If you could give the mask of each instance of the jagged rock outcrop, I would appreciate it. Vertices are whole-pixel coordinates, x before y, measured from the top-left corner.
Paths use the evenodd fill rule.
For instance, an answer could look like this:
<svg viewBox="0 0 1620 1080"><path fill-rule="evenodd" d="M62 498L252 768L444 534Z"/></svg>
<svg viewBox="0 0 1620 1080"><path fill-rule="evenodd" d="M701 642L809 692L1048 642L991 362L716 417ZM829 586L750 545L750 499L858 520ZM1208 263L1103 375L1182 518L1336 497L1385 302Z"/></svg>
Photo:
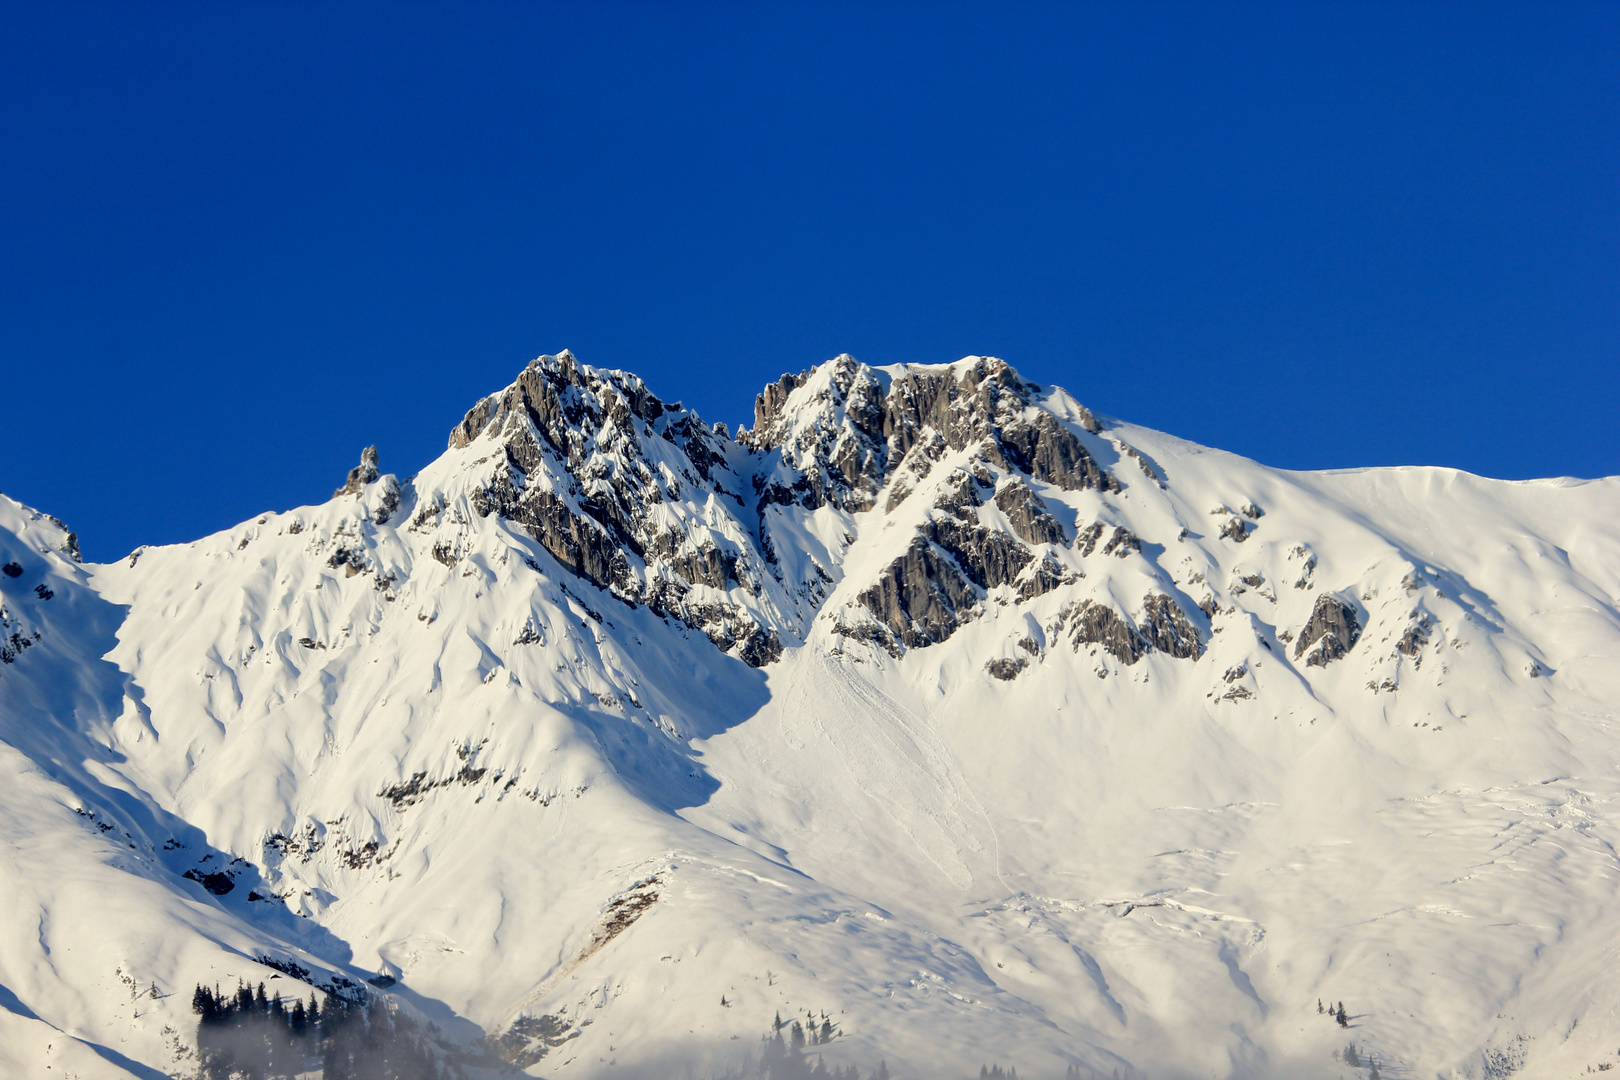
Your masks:
<svg viewBox="0 0 1620 1080"><path fill-rule="evenodd" d="M1126 665L1134 664L1146 654L1149 645L1123 615L1109 606L1092 601L1085 601L1073 612L1069 623L1071 639L1076 650L1087 644L1098 644L1107 652Z"/></svg>
<svg viewBox="0 0 1620 1080"><path fill-rule="evenodd" d="M1000 359L980 358L958 375L955 368L909 370L892 382L885 403L884 430L894 457L903 457L928 428L937 432L952 450L983 443L986 458L1067 490L1120 491L1120 483L1097 462L1076 436L1047 411L1030 410L1036 388Z"/></svg>
<svg viewBox="0 0 1620 1080"><path fill-rule="evenodd" d="M955 631L977 600L977 594L952 557L943 554L921 537L915 539L905 553L886 567L871 586L859 594L858 601L907 648L916 648L944 641Z"/></svg>
<svg viewBox="0 0 1620 1080"><path fill-rule="evenodd" d="M451 448L466 448L483 437L495 440L499 460L471 501L477 514L507 519L538 542L562 567L631 604L641 603L703 632L719 647L758 667L781 655L779 631L731 593L756 594L766 560L726 504L741 505L740 483L727 464L733 445L722 429L710 429L695 415L658 399L637 376L580 366L567 352L532 361L511 387L478 403L450 435Z"/></svg>
<svg viewBox="0 0 1620 1080"><path fill-rule="evenodd" d="M1318 597L1311 615L1304 628L1299 632L1294 649L1295 659L1304 658L1306 666L1323 666L1345 656L1360 638L1362 628L1354 608L1333 596L1323 595Z"/></svg>
<svg viewBox="0 0 1620 1080"><path fill-rule="evenodd" d="M985 460L1068 490L1120 491L1120 483L1096 461L1079 438L1050 412L1033 407L1037 390L1003 361L978 357L972 364L902 369L885 389L875 371L843 355L822 369L784 377L757 396L754 431L743 433L742 443L757 450L781 449L784 461L812 481L802 488L774 477L765 490L783 492L772 499L814 506L815 493L851 510L867 509L889 473L903 463L916 447L937 438L941 449L960 450L981 445ZM1080 409L1080 427L1100 431L1094 416Z"/></svg>
<svg viewBox="0 0 1620 1080"><path fill-rule="evenodd" d="M1126 665L1133 664L1152 651L1159 651L1174 658L1196 660L1203 654L1203 648L1196 627L1168 595L1153 592L1144 598L1142 613L1133 625L1124 614L1105 604L1094 601L1085 601L1071 613L1068 624L1072 643L1076 650L1087 644L1098 645Z"/></svg>
<svg viewBox="0 0 1620 1080"><path fill-rule="evenodd" d="M995 504L1006 516L1015 534L1029 544L1062 544L1065 540L1064 529L1024 481L1012 477L1001 485L995 494Z"/></svg>
<svg viewBox="0 0 1620 1080"><path fill-rule="evenodd" d="M975 513L982 504L980 480L968 472L958 470L941 488L923 533L953 556L970 581L983 589L991 589L1015 581L1034 555L1013 536L985 526Z"/></svg>
<svg viewBox="0 0 1620 1080"><path fill-rule="evenodd" d="M1398 653L1412 660L1414 668L1421 665L1422 651L1429 641L1432 622L1427 616L1423 616L1408 626L1395 646Z"/></svg>
<svg viewBox="0 0 1620 1080"><path fill-rule="evenodd" d="M986 671L991 677L1001 681L1012 681L1030 664L1026 658L1004 658L995 659L986 663Z"/></svg>
<svg viewBox="0 0 1620 1080"><path fill-rule="evenodd" d="M816 370L783 377L756 397L754 430L742 433L744 444L759 450L778 450L783 465L796 474L790 478L779 470L757 478L756 486L761 503L797 504L811 509L828 504L856 512L871 508L884 481L890 451L884 435L884 389L872 370L845 354ZM789 413L789 403L801 389L794 403Z"/></svg>
<svg viewBox="0 0 1620 1080"><path fill-rule="evenodd" d="M1195 625L1167 594L1159 593L1147 596L1144 600L1144 610L1139 622L1140 632L1150 647L1176 658L1196 660L1202 655L1203 649Z"/></svg>
<svg viewBox="0 0 1620 1080"><path fill-rule="evenodd" d="M374 483L379 479L379 455L377 446L369 446L362 451L360 464L350 470L345 484L334 492L334 498L359 492L364 486Z"/></svg>
<svg viewBox="0 0 1620 1080"><path fill-rule="evenodd" d="M1028 601L1078 579L1078 575L1070 572L1048 555L1026 567L1015 584L1020 601Z"/></svg>
<svg viewBox="0 0 1620 1080"><path fill-rule="evenodd" d="M753 430L739 429L737 437L658 397L633 375L589 368L565 352L532 361L510 387L477 403L450 434L451 449L483 448L472 464L487 466L468 500L474 514L502 519L537 542L563 568L630 604L642 604L703 632L719 647L753 664L780 656L784 638L802 636L837 577L836 549L852 541L850 515L881 508L891 514L917 489L930 490L928 511L913 523L910 544L847 601L888 646L907 649L942 641L973 615L990 591L1025 603L1081 576L1077 568L1039 549L1064 545L1067 531L1042 499L1039 486L1113 493L1124 489L1082 441L1103 429L1096 418L1064 397L1061 417L1035 387L1002 361L979 357L952 365L874 370L846 355L807 372L784 376L756 397ZM441 532L430 552L448 566L459 559L458 527L434 495L416 513L411 529ZM1103 552L1122 556L1141 550L1141 541L1117 525ZM1162 632L1171 649L1185 651L1181 629L1172 623ZM942 479L937 471L949 454L956 463Z"/></svg>

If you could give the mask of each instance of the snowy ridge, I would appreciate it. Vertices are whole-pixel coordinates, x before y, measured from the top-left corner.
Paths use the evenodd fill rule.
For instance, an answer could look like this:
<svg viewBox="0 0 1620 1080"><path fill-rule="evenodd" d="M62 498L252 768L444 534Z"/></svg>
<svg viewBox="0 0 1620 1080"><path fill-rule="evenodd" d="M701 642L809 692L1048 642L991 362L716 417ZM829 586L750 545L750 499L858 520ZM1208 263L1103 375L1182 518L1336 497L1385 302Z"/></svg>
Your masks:
<svg viewBox="0 0 1620 1080"><path fill-rule="evenodd" d="M1429 468L1289 473L1090 413L1062 389L1036 386L994 358L873 369L845 355L765 388L750 429L709 425L628 374L591 368L565 353L540 358L468 413L441 457L409 480L384 473L373 451L329 502L262 516L205 539L85 567L61 524L0 498L0 613L7 644L0 670L0 872L13 905L0 934L0 1074L190 1075L191 986L277 979L294 992L387 994L473 1053L487 1032L505 1057L539 1076L599 1076L676 1066L721 1072L780 1014L832 1017L826 1060L913 1077L964 1075L997 1060L1034 1079L1080 1069L1140 1077L1349 1075L1334 1053L1350 1040L1388 1076L1571 1076L1620 1054L1619 836L1620 480L1507 483ZM1317 1012L1317 999L1348 1005L1350 1031Z"/></svg>

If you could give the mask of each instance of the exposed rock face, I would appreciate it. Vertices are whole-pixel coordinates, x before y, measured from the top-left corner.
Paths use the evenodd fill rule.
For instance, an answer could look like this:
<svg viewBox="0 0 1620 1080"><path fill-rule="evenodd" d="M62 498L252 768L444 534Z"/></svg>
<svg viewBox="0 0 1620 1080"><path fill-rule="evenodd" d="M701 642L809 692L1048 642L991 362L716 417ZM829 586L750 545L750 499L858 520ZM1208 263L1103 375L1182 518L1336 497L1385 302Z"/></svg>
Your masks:
<svg viewBox="0 0 1620 1080"><path fill-rule="evenodd" d="M1120 483L1097 462L1078 437L1051 413L1031 406L1038 388L1022 379L1005 361L980 357L972 365L908 369L894 377L886 392L874 371L844 355L821 369L783 378L757 397L755 430L744 435L744 443L758 450L782 449L784 459L805 475L831 479L833 490L848 489L836 504L853 509L870 508L877 486L921 444L936 436L944 449L961 450L982 444L985 460L1068 490L1120 491ZM1101 429L1094 417L1081 409L1081 427ZM806 424L800 414L812 414L816 420ZM803 438L805 430L817 432L816 439Z"/></svg>
<svg viewBox="0 0 1620 1080"><path fill-rule="evenodd" d="M1014 478L1001 485L995 496L995 504L1006 515L1015 534L1029 544L1061 544L1065 541L1064 531L1060 523L1053 517L1044 504L1023 481Z"/></svg>
<svg viewBox="0 0 1620 1080"><path fill-rule="evenodd" d="M797 475L778 474L756 478L761 504L773 502L814 508L828 503L854 512L871 508L884 479L890 450L884 440L884 391L873 370L844 354L821 368L795 376L785 375L756 398L754 430L744 433L745 444L758 450L778 450L783 465Z"/></svg>
<svg viewBox="0 0 1620 1080"><path fill-rule="evenodd" d="M1409 625L1396 645L1397 652L1411 659L1414 667L1420 667L1423 647L1429 642L1431 622L1426 616Z"/></svg>
<svg viewBox="0 0 1620 1080"><path fill-rule="evenodd" d="M520 525L566 569L611 592L617 585L622 592L631 589L628 563L620 546L635 551L639 546L630 538L615 538L600 522L573 513L565 501L553 491L537 489L524 498L513 485L510 475L498 475L489 486L474 496L474 506L483 516L498 515Z"/></svg>
<svg viewBox="0 0 1620 1080"><path fill-rule="evenodd" d="M1017 592L1020 599L1028 601L1078 579L1048 555L1029 565L1023 572L1016 583Z"/></svg>
<svg viewBox="0 0 1620 1080"><path fill-rule="evenodd" d="M1131 553L1141 553L1141 540L1128 529L1123 526L1116 526L1113 532L1103 549L1103 555L1116 555L1122 559Z"/></svg>
<svg viewBox="0 0 1620 1080"><path fill-rule="evenodd" d="M1070 622L1071 638L1077 651L1082 645L1097 644L1124 664L1131 665L1139 661L1149 648L1148 642L1131 626L1124 616L1110 607L1087 600L1074 613Z"/></svg>
<svg viewBox="0 0 1620 1080"><path fill-rule="evenodd" d="M1196 629L1190 620L1168 595L1161 593L1148 595L1144 601L1144 611L1139 623L1142 635L1151 647L1179 659L1198 660L1203 651Z"/></svg>
<svg viewBox="0 0 1620 1080"><path fill-rule="evenodd" d="M1204 653L1196 628L1169 596L1153 592L1144 598L1142 613L1135 626L1121 613L1112 608L1093 601L1085 601L1073 612L1069 623L1072 640L1076 649L1086 644L1096 644L1125 664L1134 664L1149 652L1157 650L1178 659L1197 659Z"/></svg>
<svg viewBox="0 0 1620 1080"><path fill-rule="evenodd" d="M952 558L944 555L923 539L917 538L903 556L889 565L874 584L859 595L859 601L909 649L943 641L955 631L966 613L977 602L977 595Z"/></svg>
<svg viewBox="0 0 1620 1080"><path fill-rule="evenodd" d="M798 375L783 374L777 383L767 385L756 398L754 413L756 432L768 430L774 426L781 415L790 395L808 380L810 373L805 372Z"/></svg>
<svg viewBox="0 0 1620 1080"><path fill-rule="evenodd" d="M954 557L968 578L981 588L988 589L1011 583L1034 557L1014 536L988 528L979 521L975 511L981 504L979 480L969 473L959 471L953 475L937 496L926 529L926 535Z"/></svg>
<svg viewBox="0 0 1620 1080"><path fill-rule="evenodd" d="M1067 490L1121 490L1118 482L1097 463L1078 438L1047 411L1029 412L1034 389L1002 361L982 358L957 376L955 368L912 370L892 382L885 404L884 428L892 453L902 458L928 427L939 433L950 448L957 450L979 443L986 443L986 457Z"/></svg>
<svg viewBox="0 0 1620 1080"><path fill-rule="evenodd" d="M765 563L747 529L715 499L741 504L740 483L727 464L736 444L694 415L659 399L635 376L584 367L566 353L534 360L511 387L478 403L450 435L451 447L467 447L480 438L494 438L500 462L473 498L475 512L508 520L532 537L566 569L630 603L643 603L706 634L718 646L757 666L781 655L779 633L731 593L755 591ZM670 513L667 508L679 504L711 508L711 513Z"/></svg>
<svg viewBox="0 0 1620 1080"><path fill-rule="evenodd" d="M1003 681L1010 681L1016 678L1028 665L1029 661L1024 658L998 658L987 663L986 670L991 677Z"/></svg>
<svg viewBox="0 0 1620 1080"><path fill-rule="evenodd" d="M346 483L334 492L334 498L358 492L365 486L379 480L379 454L376 446L370 446L363 450L360 464L349 471Z"/></svg>
<svg viewBox="0 0 1620 1080"><path fill-rule="evenodd" d="M473 464L490 463L469 499L474 514L502 519L537 542L564 569L630 604L643 604L706 634L715 645L752 664L767 663L804 632L836 580L838 541L853 543L851 516L880 508L892 514L925 487L929 501L902 553L848 593L850 610L864 612L847 631L895 650L943 642L1000 589L998 603L1027 602L1083 575L1063 550L1067 532L1040 494L1043 483L1065 491L1123 491L1083 442L1103 429L1095 417L1064 397L1061 417L1035 387L1002 361L978 357L952 365L875 370L846 356L767 386L756 398L753 430L739 429L738 438L653 394L634 375L586 367L566 352L531 362L510 387L475 404L449 436L450 447L483 454ZM1107 638L1127 654L1155 647L1171 655L1197 657L1197 635L1174 606L1148 608L1146 637L1115 612L1128 633ZM436 532L432 556L450 567L460 560L459 526L441 499L428 498L415 512L410 528ZM1100 523L1075 543L1121 557L1141 551L1141 541L1120 525L1104 541ZM355 490L376 480L375 454L350 479ZM376 511L381 519L397 509L398 499Z"/></svg>
<svg viewBox="0 0 1620 1080"><path fill-rule="evenodd" d="M1312 613L1304 628L1299 632L1294 650L1295 659L1305 657L1306 666L1323 666L1345 656L1359 639L1362 628L1354 608L1332 596L1324 595L1318 597Z"/></svg>

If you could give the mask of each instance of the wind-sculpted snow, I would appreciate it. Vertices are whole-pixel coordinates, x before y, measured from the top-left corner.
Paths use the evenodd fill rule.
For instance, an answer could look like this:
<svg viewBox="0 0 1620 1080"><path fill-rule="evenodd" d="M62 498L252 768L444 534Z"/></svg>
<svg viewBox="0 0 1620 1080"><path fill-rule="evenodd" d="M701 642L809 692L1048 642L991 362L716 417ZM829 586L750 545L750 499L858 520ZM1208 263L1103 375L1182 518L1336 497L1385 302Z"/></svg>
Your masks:
<svg viewBox="0 0 1620 1080"><path fill-rule="evenodd" d="M844 356L766 387L749 429L709 425L627 373L593 369L565 353L540 358L468 412L439 459L403 480L370 448L329 502L265 514L207 538L84 567L65 525L0 500L0 895L0 1075L192 1075L197 1067L193 988L264 984L286 997L384 1001L410 1033L437 1024L433 1055L468 1076L504 1061L547 1077L727 1073L774 1023L818 1018L812 1058L918 1080L1010 1064L1024 1077L1382 1076L1565 1077L1616 1062L1620 1008L1620 742L1620 480L1503 483L1432 468L1289 474L1104 417L994 359L876 368Z"/></svg>

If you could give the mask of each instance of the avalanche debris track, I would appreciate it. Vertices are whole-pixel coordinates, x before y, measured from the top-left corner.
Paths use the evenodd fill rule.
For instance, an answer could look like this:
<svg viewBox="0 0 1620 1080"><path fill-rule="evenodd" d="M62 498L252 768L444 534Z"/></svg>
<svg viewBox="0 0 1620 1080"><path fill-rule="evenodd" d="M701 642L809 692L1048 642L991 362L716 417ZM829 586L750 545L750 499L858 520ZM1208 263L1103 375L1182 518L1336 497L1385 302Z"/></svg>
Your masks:
<svg viewBox="0 0 1620 1080"><path fill-rule="evenodd" d="M510 386L474 404L437 461L401 480L370 447L329 502L263 515L213 536L89 567L62 522L0 497L0 889L11 904L0 933L0 1074L122 1076L193 1071L191 987L246 980L298 993L382 994L439 1026L447 1047L494 1047L535 1074L594 1077L679 1061L717 1074L780 1013L838 1017L826 1061L927 1077L979 1060L1014 1062L1024 1075L1293 1076L1379 1065L1387 1075L1563 1077L1614 1062L1620 943L1620 480L1501 482L1425 467L1292 474L1091 413L1060 388L1035 386L999 359L873 368L845 355L765 387L749 429L710 425L626 372L596 370L564 352L532 361ZM1319 1001L1346 1004L1359 1065Z"/></svg>

